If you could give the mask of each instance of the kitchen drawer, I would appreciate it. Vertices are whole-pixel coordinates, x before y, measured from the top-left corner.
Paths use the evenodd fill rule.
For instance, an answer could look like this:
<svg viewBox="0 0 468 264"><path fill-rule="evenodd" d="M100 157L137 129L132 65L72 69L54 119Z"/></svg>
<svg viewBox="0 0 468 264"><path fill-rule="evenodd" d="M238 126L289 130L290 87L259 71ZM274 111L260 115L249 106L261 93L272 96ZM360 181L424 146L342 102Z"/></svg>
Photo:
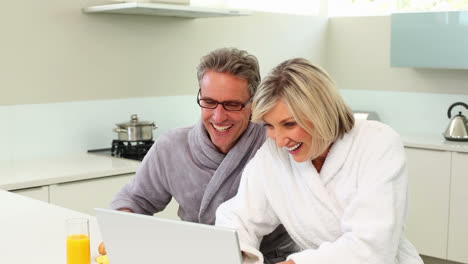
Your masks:
<svg viewBox="0 0 468 264"><path fill-rule="evenodd" d="M107 208L115 194L128 182L133 178L135 173L113 176L112 176L72 182L50 185L49 190L49 202L60 206L92 215L94 215L94 208L98 207L103 208Z"/></svg>
<svg viewBox="0 0 468 264"><path fill-rule="evenodd" d="M12 190L11 192L21 195L29 197L35 199L40 200L47 203L49 202L49 187L47 186L42 186L40 187L28 188L24 189Z"/></svg>

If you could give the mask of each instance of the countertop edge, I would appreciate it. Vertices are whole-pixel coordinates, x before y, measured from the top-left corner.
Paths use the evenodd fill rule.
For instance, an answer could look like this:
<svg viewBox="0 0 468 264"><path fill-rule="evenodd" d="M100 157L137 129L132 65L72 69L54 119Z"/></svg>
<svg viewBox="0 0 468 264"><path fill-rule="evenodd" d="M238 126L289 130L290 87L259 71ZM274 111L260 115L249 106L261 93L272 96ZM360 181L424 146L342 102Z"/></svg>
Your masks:
<svg viewBox="0 0 468 264"><path fill-rule="evenodd" d="M133 168L127 168L115 170L100 171L84 174L69 175L65 175L60 177L48 178L41 179L22 182L6 184L0 184L0 189L8 191L25 189L46 186L50 185L67 183L80 181L94 179L103 178L113 176L123 175L128 174L135 173L138 167Z"/></svg>
<svg viewBox="0 0 468 264"><path fill-rule="evenodd" d="M447 151L456 152L468 153L468 142L462 141L451 141L447 140L441 135L436 135L432 134L426 135L410 135L400 134L404 146L411 148L417 148L431 150Z"/></svg>
<svg viewBox="0 0 468 264"><path fill-rule="evenodd" d="M457 152L468 153L468 146L464 148L462 148L454 146L447 146L432 144L416 143L408 142L404 142L404 146L406 147L413 148L417 148L431 150L447 151L452 152Z"/></svg>
<svg viewBox="0 0 468 264"><path fill-rule="evenodd" d="M136 173L141 163L136 161L133 161L118 168L102 168L98 170L91 170L84 172L72 171L50 177L15 180L6 181L3 185L0 178L0 190L4 190L8 191L26 189L65 183L81 181L121 175ZM468 142L452 141L445 140L444 136L431 134L427 135L412 135L400 133L404 147L430 150L468 153ZM97 156L99 155L89 154L84 154L88 159L93 156L99 159L109 161L109 159L119 159L121 158ZM124 160L127 162L130 160Z"/></svg>

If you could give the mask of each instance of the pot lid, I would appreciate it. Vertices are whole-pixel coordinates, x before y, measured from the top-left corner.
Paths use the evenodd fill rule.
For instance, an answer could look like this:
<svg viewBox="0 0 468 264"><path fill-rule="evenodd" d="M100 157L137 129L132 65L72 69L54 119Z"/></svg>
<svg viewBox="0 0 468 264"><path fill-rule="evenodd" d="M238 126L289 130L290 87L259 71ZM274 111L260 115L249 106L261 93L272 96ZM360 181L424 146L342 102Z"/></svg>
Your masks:
<svg viewBox="0 0 468 264"><path fill-rule="evenodd" d="M131 114L130 120L131 121L117 124L115 124L119 127L124 128L138 126L154 126L154 122L144 121L140 121L137 114L133 114L132 116Z"/></svg>

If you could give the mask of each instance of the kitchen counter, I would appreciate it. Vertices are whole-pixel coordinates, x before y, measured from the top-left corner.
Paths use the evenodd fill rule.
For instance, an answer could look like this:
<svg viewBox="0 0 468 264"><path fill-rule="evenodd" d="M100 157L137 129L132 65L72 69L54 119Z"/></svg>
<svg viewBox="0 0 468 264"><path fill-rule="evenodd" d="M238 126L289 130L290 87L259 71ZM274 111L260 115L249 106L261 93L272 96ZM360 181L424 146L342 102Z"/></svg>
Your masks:
<svg viewBox="0 0 468 264"><path fill-rule="evenodd" d="M438 135L406 135L402 134L401 137L405 146L406 147L410 147L417 148L438 150L458 152L468 153L468 142L456 141L449 141L444 138L442 134Z"/></svg>
<svg viewBox="0 0 468 264"><path fill-rule="evenodd" d="M90 220L90 231L91 253L92 263L95 263L95 258L100 255L97 250L99 244L102 240L95 218L91 216L50 204L16 194L0 190L0 224L0 233L3 237L0 241L0 247L3 251L0 255L0 263L24 263L47 264L61 264L66 263L66 240L65 219L75 217L86 218Z"/></svg>
<svg viewBox="0 0 468 264"><path fill-rule="evenodd" d="M131 173L135 173L142 162L139 161L87 153L74 154L64 155L57 157L52 157L24 160L0 160L0 189L7 190L23 189L60 183L90 179ZM442 135L406 135L402 134L402 141L406 147L459 152L468 153L468 142L446 141Z"/></svg>
<svg viewBox="0 0 468 264"><path fill-rule="evenodd" d="M79 154L64 155L59 157L52 157L23 160L0 160L0 189L7 190L11 190L28 188L53 184L105 177L136 172L141 163L140 161L111 157L101 156L94 154L83 153Z"/></svg>

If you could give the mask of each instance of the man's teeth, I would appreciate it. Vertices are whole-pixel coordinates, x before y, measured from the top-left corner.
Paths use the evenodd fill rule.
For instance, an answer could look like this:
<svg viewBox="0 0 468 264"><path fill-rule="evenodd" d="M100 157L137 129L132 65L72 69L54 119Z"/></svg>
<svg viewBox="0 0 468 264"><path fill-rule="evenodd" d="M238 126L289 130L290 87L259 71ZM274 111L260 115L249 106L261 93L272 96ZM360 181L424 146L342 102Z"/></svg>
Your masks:
<svg viewBox="0 0 468 264"><path fill-rule="evenodd" d="M232 127L232 125L226 126L218 126L213 124L213 126L216 130L220 132L224 132L231 127Z"/></svg>
<svg viewBox="0 0 468 264"><path fill-rule="evenodd" d="M287 150L290 151L296 150L298 148L303 144L301 143L299 143L291 147L286 147Z"/></svg>

